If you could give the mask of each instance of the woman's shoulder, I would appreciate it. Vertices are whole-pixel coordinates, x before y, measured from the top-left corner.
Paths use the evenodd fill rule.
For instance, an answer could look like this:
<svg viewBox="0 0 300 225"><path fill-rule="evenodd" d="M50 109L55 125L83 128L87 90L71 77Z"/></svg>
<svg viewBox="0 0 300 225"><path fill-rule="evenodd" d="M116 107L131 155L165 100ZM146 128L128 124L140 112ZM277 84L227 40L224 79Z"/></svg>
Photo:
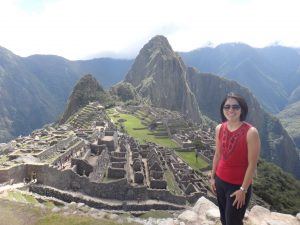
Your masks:
<svg viewBox="0 0 300 225"><path fill-rule="evenodd" d="M218 131L220 131L223 126L224 128L225 122L218 124L215 129L215 132L218 133L220 132Z"/></svg>
<svg viewBox="0 0 300 225"><path fill-rule="evenodd" d="M252 138L256 139L258 138L259 140L259 133L257 129L258 128L256 128L253 126L252 126L248 129L247 134L247 138L250 139L254 139Z"/></svg>
<svg viewBox="0 0 300 225"><path fill-rule="evenodd" d="M220 130L221 126L222 128L223 123L221 123L219 124L215 127L216 132L218 130Z"/></svg>

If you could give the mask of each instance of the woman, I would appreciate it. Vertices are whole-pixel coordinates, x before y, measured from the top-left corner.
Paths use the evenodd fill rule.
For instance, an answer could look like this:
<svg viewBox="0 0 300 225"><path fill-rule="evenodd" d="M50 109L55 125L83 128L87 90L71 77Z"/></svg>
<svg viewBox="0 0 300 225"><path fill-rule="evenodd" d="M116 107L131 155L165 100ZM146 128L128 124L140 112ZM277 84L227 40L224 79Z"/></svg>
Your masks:
<svg viewBox="0 0 300 225"><path fill-rule="evenodd" d="M212 191L217 195L218 204L220 212L222 225L242 225L245 212L251 196L251 185L253 177L255 173L257 163L260 151L260 139L257 129L250 124L245 122L248 111L248 107L246 102L243 97L233 93L229 93L225 98L221 104L220 110L222 121L223 122L216 127L216 134L215 138L216 146L213 162L211 178L210 182Z"/></svg>

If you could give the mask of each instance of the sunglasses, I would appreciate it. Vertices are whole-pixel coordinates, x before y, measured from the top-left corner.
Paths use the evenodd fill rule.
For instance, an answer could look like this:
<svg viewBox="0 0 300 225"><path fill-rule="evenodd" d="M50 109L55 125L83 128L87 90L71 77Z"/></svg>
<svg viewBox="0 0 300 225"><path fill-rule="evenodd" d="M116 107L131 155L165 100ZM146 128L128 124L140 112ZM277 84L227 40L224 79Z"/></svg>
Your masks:
<svg viewBox="0 0 300 225"><path fill-rule="evenodd" d="M241 108L240 105L236 104L230 105L231 104L227 104L223 106L224 111L225 110L229 110L230 108L234 110L239 110Z"/></svg>

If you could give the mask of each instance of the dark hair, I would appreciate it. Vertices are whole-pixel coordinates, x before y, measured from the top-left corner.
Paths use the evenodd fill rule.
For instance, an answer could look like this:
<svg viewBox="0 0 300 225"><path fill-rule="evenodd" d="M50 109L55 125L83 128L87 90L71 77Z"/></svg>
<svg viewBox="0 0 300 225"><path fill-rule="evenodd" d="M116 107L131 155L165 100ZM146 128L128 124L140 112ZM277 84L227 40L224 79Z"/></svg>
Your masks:
<svg viewBox="0 0 300 225"><path fill-rule="evenodd" d="M220 111L222 122L228 121L227 120L224 114L223 109L224 105L227 100L227 99L232 98L236 100L240 106L241 107L241 111L240 120L243 121L245 120L248 112L248 107L246 102L244 98L241 96L235 93L231 92L230 94L229 92L222 102L220 107Z"/></svg>

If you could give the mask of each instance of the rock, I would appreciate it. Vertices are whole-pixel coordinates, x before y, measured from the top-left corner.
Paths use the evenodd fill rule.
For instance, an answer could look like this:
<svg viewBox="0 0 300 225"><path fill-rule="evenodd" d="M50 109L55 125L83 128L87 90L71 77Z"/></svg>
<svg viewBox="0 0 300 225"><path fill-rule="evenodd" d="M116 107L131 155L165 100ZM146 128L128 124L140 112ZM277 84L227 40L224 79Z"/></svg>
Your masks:
<svg viewBox="0 0 300 225"><path fill-rule="evenodd" d="M300 220L300 212L298 213L297 213L296 217L298 220L299 222Z"/></svg>
<svg viewBox="0 0 300 225"><path fill-rule="evenodd" d="M61 209L57 207L54 207L54 209L53 207L51 211L55 213L62 211L61 210Z"/></svg>
<svg viewBox="0 0 300 225"><path fill-rule="evenodd" d="M209 209L217 209L218 211L218 207L213 203L204 197L203 196L199 198L193 208L193 211L200 214L205 215L206 211Z"/></svg>
<svg viewBox="0 0 300 225"><path fill-rule="evenodd" d="M198 220L198 216L195 212L190 210L187 210L185 211L178 216L178 219L185 221L192 222L196 222Z"/></svg>
<svg viewBox="0 0 300 225"><path fill-rule="evenodd" d="M109 214L108 218L112 220L116 220L120 217L116 214Z"/></svg>
<svg viewBox="0 0 300 225"><path fill-rule="evenodd" d="M175 225L174 220L170 218L166 218L168 219L162 219L158 221L157 220L157 225Z"/></svg>
<svg viewBox="0 0 300 225"><path fill-rule="evenodd" d="M206 218L211 221L218 221L220 218L220 211L218 209L212 208L213 209L209 209L206 213Z"/></svg>
<svg viewBox="0 0 300 225"><path fill-rule="evenodd" d="M251 225L300 225L300 224L299 220L295 217L291 215L280 213L275 212L271 212L267 209L263 207L259 206L254 206L251 210L247 218L248 224Z"/></svg>
<svg viewBox="0 0 300 225"><path fill-rule="evenodd" d="M82 203L78 203L77 206L77 208L80 208L84 206L86 204Z"/></svg>
<svg viewBox="0 0 300 225"><path fill-rule="evenodd" d="M263 207L255 205L250 211L248 215L247 219L251 225L263 225L264 218L270 216L270 211L267 209ZM265 222L264 224L266 224Z"/></svg>

